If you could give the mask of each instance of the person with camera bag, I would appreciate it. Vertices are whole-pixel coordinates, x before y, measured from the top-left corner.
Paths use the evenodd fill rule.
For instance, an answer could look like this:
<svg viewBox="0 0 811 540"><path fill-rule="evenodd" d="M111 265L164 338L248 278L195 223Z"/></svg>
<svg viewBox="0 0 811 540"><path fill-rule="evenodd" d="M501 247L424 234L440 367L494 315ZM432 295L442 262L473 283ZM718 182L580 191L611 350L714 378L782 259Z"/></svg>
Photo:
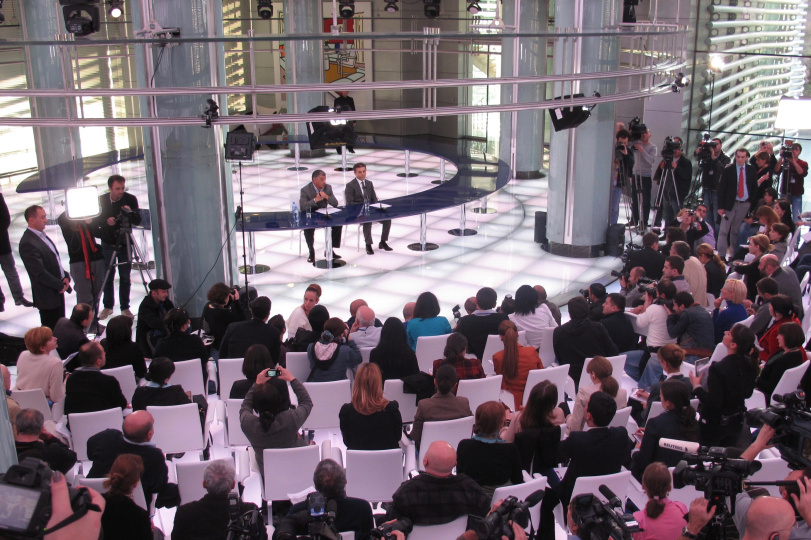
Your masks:
<svg viewBox="0 0 811 540"><path fill-rule="evenodd" d="M788 144L781 149L779 161L775 167L775 171L779 173L784 170L781 181L780 193L786 194L790 196L793 221L799 220L802 212L802 200L804 192L804 180L808 173L808 163L798 158L802 151L802 146L795 142L790 144L790 148L787 148Z"/></svg>
<svg viewBox="0 0 811 540"><path fill-rule="evenodd" d="M718 197L717 193L719 181L724 168L732 161L722 150L722 141L717 138L700 141L693 155L700 160L702 193L702 200L707 207L710 223L717 236L718 230Z"/></svg>
<svg viewBox="0 0 811 540"><path fill-rule="evenodd" d="M123 218L128 221L130 225L138 226L142 220L139 210L137 197L125 191L125 178L120 175L113 175L108 178L109 193L100 195L99 200L100 214L95 218L94 223L96 230L95 236L101 239L101 244L105 265L109 265L113 259L117 259L119 278L119 301L122 314L132 318L135 317L130 310L130 290L131 256L127 251L127 243L120 242L119 235ZM114 291L114 283L115 275L112 270L108 276L103 288L103 304L104 308L99 314L99 320L103 320L113 313L113 308L115 304Z"/></svg>
<svg viewBox="0 0 811 540"><path fill-rule="evenodd" d="M620 129L616 134L616 140L614 162L612 175L611 204L609 225L616 225L619 217L619 209L622 193L630 193L630 182L632 178L634 163L634 152L629 147L630 133L624 129Z"/></svg>
<svg viewBox="0 0 811 540"><path fill-rule="evenodd" d="M741 438L744 416L746 409L745 400L752 395L758 370L757 350L755 348L755 335L749 328L741 324L735 324L730 330L724 333L723 343L729 354L723 360L711 364L707 373L699 375L690 373L690 380L693 387L693 395L699 399L698 411L701 417L699 433L699 440L702 446L735 446ZM707 388L702 386L702 379L707 376Z"/></svg>

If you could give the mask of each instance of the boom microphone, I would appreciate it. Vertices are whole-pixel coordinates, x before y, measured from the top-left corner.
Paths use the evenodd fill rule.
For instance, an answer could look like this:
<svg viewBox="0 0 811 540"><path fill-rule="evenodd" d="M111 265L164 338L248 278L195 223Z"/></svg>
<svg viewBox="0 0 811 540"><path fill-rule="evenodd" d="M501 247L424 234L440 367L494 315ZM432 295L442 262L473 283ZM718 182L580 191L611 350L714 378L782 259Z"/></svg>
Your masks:
<svg viewBox="0 0 811 540"><path fill-rule="evenodd" d="M613 507L617 507L621 508L622 504L618 496L610 489L606 485L602 484L598 488L600 492L607 500L609 506Z"/></svg>

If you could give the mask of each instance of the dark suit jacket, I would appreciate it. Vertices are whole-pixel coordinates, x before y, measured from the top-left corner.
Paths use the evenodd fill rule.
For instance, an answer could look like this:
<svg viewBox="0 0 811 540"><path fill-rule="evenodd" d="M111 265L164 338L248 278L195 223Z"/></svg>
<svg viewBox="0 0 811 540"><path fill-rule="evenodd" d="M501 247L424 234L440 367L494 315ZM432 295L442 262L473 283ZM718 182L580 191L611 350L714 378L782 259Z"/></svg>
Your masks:
<svg viewBox="0 0 811 540"><path fill-rule="evenodd" d="M475 314L463 316L459 321L455 330L466 337L468 344L467 349L469 353L475 354L478 359L482 359L487 340L489 335L498 334L498 328L501 322L508 319L507 315L503 313L494 313L483 315L479 315Z"/></svg>
<svg viewBox="0 0 811 540"><path fill-rule="evenodd" d="M642 249L630 252L628 259L623 271L627 272L636 267L640 267L644 268L647 277L656 280L660 279L662 276L665 257L660 252L646 247Z"/></svg>
<svg viewBox="0 0 811 540"><path fill-rule="evenodd" d="M72 354L77 352L81 346L89 342L83 328L68 318L62 317L57 322L52 333L56 337L58 342L57 351L63 360Z"/></svg>
<svg viewBox="0 0 811 540"><path fill-rule="evenodd" d="M757 371L744 356L736 355L730 355L719 361L710 365L707 377L708 391L699 385L692 391L699 400L699 413L703 421L713 424L720 423L722 415L732 415L746 411L745 400L751 396L754 389Z"/></svg>
<svg viewBox="0 0 811 540"><path fill-rule="evenodd" d="M220 349L220 358L244 358L245 353L250 346L256 344L266 345L275 364L279 362L280 337L279 330L256 318L247 321L236 322L229 325L223 338Z"/></svg>
<svg viewBox="0 0 811 540"><path fill-rule="evenodd" d="M360 183L358 179L354 177L347 185L345 189L345 201L347 205L352 204L362 204L364 201L364 191L365 191L367 202L374 203L378 201L378 199L374 187L371 181L367 179L365 181L365 190L361 189Z"/></svg>
<svg viewBox="0 0 811 540"><path fill-rule="evenodd" d="M557 361L560 365L569 364L569 374L578 385L585 359L599 355L604 356L616 356L620 353L604 326L599 322L595 322L587 319L579 320L573 319L553 330L553 347Z"/></svg>
<svg viewBox="0 0 811 540"><path fill-rule="evenodd" d="M64 287L63 278L70 278L69 272L60 272L60 267L55 255L45 241L26 228L19 243L19 252L29 276L31 283L34 306L39 309L52 309L60 307L60 292Z"/></svg>
<svg viewBox="0 0 811 540"><path fill-rule="evenodd" d="M612 427L610 428L592 428L587 431L572 432L567 439L561 442L559 446L560 461L571 459L565 475L560 484L560 500L567 504L571 497L576 479L582 476L594 476L618 473L630 457L631 444L625 427Z"/></svg>
<svg viewBox="0 0 811 540"><path fill-rule="evenodd" d="M652 419L647 423L644 436L639 451L634 454L632 472L637 479L641 479L645 469L649 464L659 460L670 467L677 465L684 455L682 452L660 448L659 443L660 438L667 438L683 440L678 410L667 411Z"/></svg>
<svg viewBox="0 0 811 540"><path fill-rule="evenodd" d="M734 162L723 169L719 183L718 190L718 202L719 208L728 211L732 210L737 196L737 186L738 182L737 173L737 167ZM758 188L755 168L748 164L745 164L745 180L749 198L748 202L754 202Z"/></svg>
<svg viewBox="0 0 811 540"><path fill-rule="evenodd" d="M11 223L10 213L2 193L0 193L0 255L5 255L12 252L8 230Z"/></svg>
<svg viewBox="0 0 811 540"><path fill-rule="evenodd" d="M317 190L312 182L310 182L301 189L300 194L299 208L302 212L306 212L308 209L313 210L317 208L326 208L328 203L334 207L338 207L338 201L334 194L331 186L327 184L324 189L328 196L328 200L322 200L315 203L314 199L317 194Z"/></svg>
<svg viewBox="0 0 811 540"><path fill-rule="evenodd" d="M65 386L65 399L64 410L65 414L93 412L119 407L123 410L127 405L127 401L122 392L118 380L114 377L92 368L79 368L68 377Z"/></svg>
<svg viewBox="0 0 811 540"><path fill-rule="evenodd" d="M606 329L611 339L620 352L635 350L639 341L639 337L635 332L628 316L623 312L617 312L604 317L599 321Z"/></svg>
<svg viewBox="0 0 811 540"><path fill-rule="evenodd" d="M420 400L415 414L415 418L410 436L415 442L418 447L420 443L424 422L449 420L472 416L472 412L469 405L469 401L466 397L456 396L451 393L447 395L442 395L437 393L433 397Z"/></svg>
<svg viewBox="0 0 811 540"><path fill-rule="evenodd" d="M216 496L207 493L202 499L184 504L177 508L171 540L220 540L227 537L227 529L229 522L228 499L224 496ZM240 509L241 514L258 508L252 503L242 502Z"/></svg>

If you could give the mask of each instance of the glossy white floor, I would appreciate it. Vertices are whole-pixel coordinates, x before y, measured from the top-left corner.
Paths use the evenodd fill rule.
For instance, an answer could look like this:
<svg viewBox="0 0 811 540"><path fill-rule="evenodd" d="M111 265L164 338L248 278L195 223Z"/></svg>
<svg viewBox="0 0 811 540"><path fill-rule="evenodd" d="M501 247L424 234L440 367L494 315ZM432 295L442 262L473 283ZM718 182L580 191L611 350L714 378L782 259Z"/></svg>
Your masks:
<svg viewBox="0 0 811 540"><path fill-rule="evenodd" d="M432 290L440 300L443 314L451 317L451 306L462 303L484 285L497 289L500 300L523 284L543 284L551 297L562 301L620 265L619 259L608 257L592 259L572 259L549 255L534 242L534 212L546 209L548 183L544 180L513 180L506 188L488 198L487 207L495 213L476 213L472 210L483 206L483 200L468 204L466 226L477 231L476 236L456 237L447 232L460 226L459 207L429 214L427 240L440 245L438 250L424 253L409 250L406 245L419 241L419 216L394 221L389 242L395 251L385 252L377 248L381 227L373 226L375 255L366 255L359 226L344 229L342 247L338 250L348 265L329 271L316 268L306 262L306 247L299 232L256 233L256 263L271 266L271 271L249 276L250 283L274 302L272 312L286 316L300 303L306 284L317 281L324 289L321 301L335 315L347 319L349 303L356 298L364 298L380 317L401 316L402 306L423 291ZM342 205L345 183L352 179L352 173L332 170L341 166L341 157L332 151L324 158L301 161L306 171L290 172L293 160L285 150L259 150L255 162L243 165L245 212L288 210L314 169L323 168ZM348 156L348 165L361 160L367 164L368 174L381 200L434 188L430 182L439 178L439 158L411 152L410 169L419 175L410 179L396 176L405 169L403 151L358 149ZM45 194L16 194L16 185L4 185L3 192L12 214L11 236L20 277L30 300L30 286L16 247L25 227L22 212L29 204L42 204L50 215L62 212L63 193L55 192L53 213ZM147 202L143 163L135 160L93 173L86 183L98 185L100 193L106 190L106 177L115 172L128 178L128 190L137 196L143 207ZM18 336L39 323L38 311L14 306L6 284L0 281L7 298L4 312L0 313L0 332ZM132 309L135 313L144 293L139 274L133 270ZM45 232L58 244L67 268L67 255L59 228L51 225ZM316 232L316 249L323 247L323 233ZM451 179L456 169L447 163L445 177ZM151 245L151 234L134 234ZM75 302L74 296L67 296L68 314ZM237 236L240 265L242 258L242 240ZM236 174L234 178L235 201L239 200Z"/></svg>

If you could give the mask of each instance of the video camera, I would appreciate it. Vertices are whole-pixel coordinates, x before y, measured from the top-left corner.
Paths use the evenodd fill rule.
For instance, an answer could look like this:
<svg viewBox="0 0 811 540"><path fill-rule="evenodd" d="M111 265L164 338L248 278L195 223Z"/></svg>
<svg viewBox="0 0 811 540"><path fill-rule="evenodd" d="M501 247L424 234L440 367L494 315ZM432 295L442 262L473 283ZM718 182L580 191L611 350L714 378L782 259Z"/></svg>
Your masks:
<svg viewBox="0 0 811 540"><path fill-rule="evenodd" d="M529 509L539 503L544 495L544 490L538 490L527 497L525 501L520 501L514 496L510 496L504 499L499 506L476 525L476 532L480 540L499 540L506 536L509 540L514 540L514 532L509 522L514 522L524 529L529 525L530 515Z"/></svg>
<svg viewBox="0 0 811 540"><path fill-rule="evenodd" d="M670 164L674 158L674 154L676 150L680 150L682 147L681 142L678 141L669 136L664 140L664 146L661 151L661 155L666 164Z"/></svg>
<svg viewBox="0 0 811 540"><path fill-rule="evenodd" d="M307 495L308 510L285 517L280 521L273 534L273 540L295 540L300 533L313 540L340 540L340 535L335 525L335 519L337 504L332 498L328 502L322 493L314 492Z"/></svg>
<svg viewBox="0 0 811 540"><path fill-rule="evenodd" d="M646 133L648 128L641 120L639 117L634 117L634 119L629 122L628 129L630 136L629 142L632 143L641 140L642 135Z"/></svg>
<svg viewBox="0 0 811 540"><path fill-rule="evenodd" d="M11 466L4 474L0 474L0 536L11 539L34 538L42 538L45 533L45 529L52 515L51 487L52 471L45 462L36 458L30 457L24 459L20 464ZM91 494L85 489L77 489L70 487L68 491L73 514L72 518L79 518L92 509L100 511L92 502ZM58 525L50 528L49 533L62 528ZM67 525L73 521L63 521L61 525Z"/></svg>
<svg viewBox="0 0 811 540"><path fill-rule="evenodd" d="M413 524L408 518L402 518L401 519L381 525L370 532L370 536L373 538L390 540L389 539L395 538L394 531L399 531L407 536L413 530Z"/></svg>
<svg viewBox="0 0 811 540"><path fill-rule="evenodd" d="M697 453L686 453L673 471L673 485L675 489L680 489L688 485L694 486L699 491L703 490L704 496L711 504L717 507L716 514L720 515L726 511L726 498L730 497L733 506L731 510L734 514L734 496L742 492L744 478L758 471L762 466L760 462L740 459L731 459L727 457L727 449L723 447L700 447Z"/></svg>
<svg viewBox="0 0 811 540"><path fill-rule="evenodd" d="M717 147L718 143L710 139L710 133L703 133L703 140L699 142L699 146L696 154L700 161L700 164L703 165L707 164L712 158L712 151Z"/></svg>
<svg viewBox="0 0 811 540"><path fill-rule="evenodd" d="M780 147L780 157L787 161L788 160L793 158L792 147L795 142L788 140Z"/></svg>
<svg viewBox="0 0 811 540"><path fill-rule="evenodd" d="M632 534L641 531L637 523L630 514L624 514L621 510L622 504L618 497L605 485L601 485L598 490L608 499L608 503L604 503L592 493L583 494L574 496L571 501L573 521L578 528L578 537L584 540L631 540Z"/></svg>
<svg viewBox="0 0 811 540"><path fill-rule="evenodd" d="M227 528L226 540L267 540L267 532L265 524L260 511L255 508L246 512L242 512L239 497L234 493L230 493L228 499L229 523Z"/></svg>
<svg viewBox="0 0 811 540"><path fill-rule="evenodd" d="M622 279L624 278L626 282L630 282L630 272L622 272L615 270L611 271L611 276L616 277ZM656 282L652 279L644 276L639 278L638 283L641 284L650 284Z"/></svg>
<svg viewBox="0 0 811 540"><path fill-rule="evenodd" d="M747 412L747 422L754 427L768 425L776 430L776 434L772 441L776 446L784 460L794 469L800 469L811 466L811 414L807 409L804 391L799 390L781 395L776 394L771 397L776 403L770 407L753 409Z"/></svg>
<svg viewBox="0 0 811 540"><path fill-rule="evenodd" d="M631 252L642 250L643 246L636 244L630 241L626 246L626 248L623 253L621 257L622 263L626 263Z"/></svg>

